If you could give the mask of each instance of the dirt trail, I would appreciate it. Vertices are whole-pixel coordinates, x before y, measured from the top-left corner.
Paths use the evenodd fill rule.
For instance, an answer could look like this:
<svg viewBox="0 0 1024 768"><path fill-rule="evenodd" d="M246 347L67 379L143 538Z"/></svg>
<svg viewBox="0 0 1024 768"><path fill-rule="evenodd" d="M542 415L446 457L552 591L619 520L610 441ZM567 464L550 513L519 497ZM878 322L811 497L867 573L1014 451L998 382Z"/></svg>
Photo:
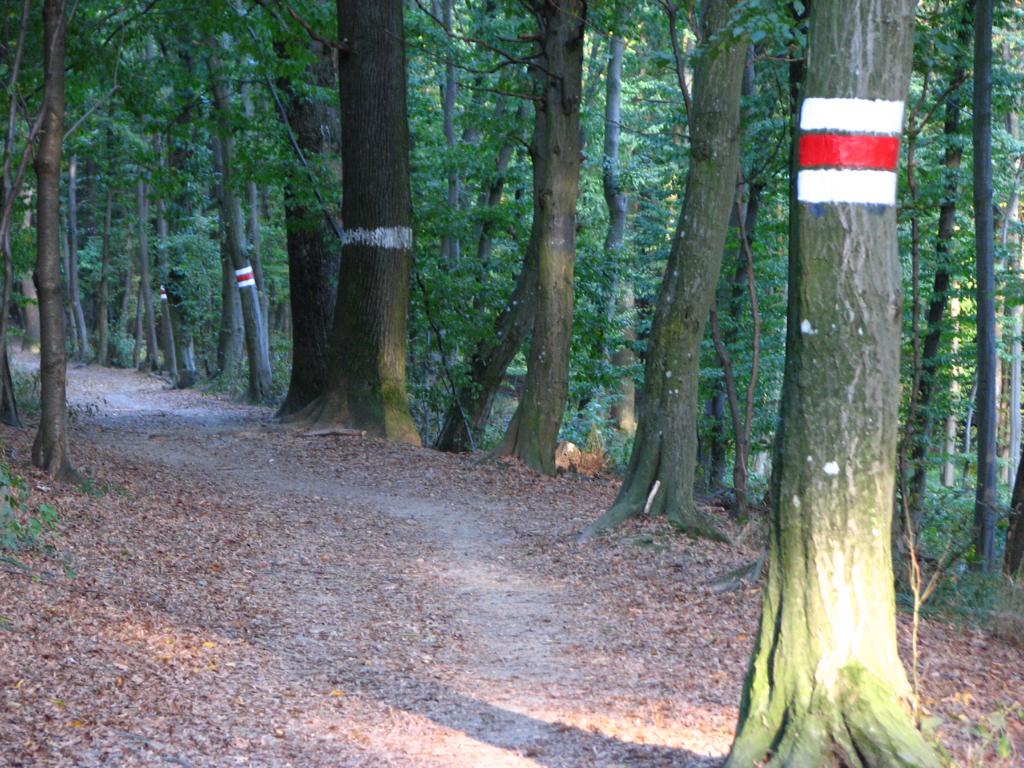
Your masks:
<svg viewBox="0 0 1024 768"><path fill-rule="evenodd" d="M63 515L62 551L78 571L77 578L20 579L0 594L0 765L364 766L717 766L728 749L759 609L756 587L722 595L707 586L711 578L752 559L751 550L679 539L648 523L580 548L573 535L610 503L616 489L609 481L540 477L519 468L361 438L311 437L273 423L270 411L167 388L157 377L80 366L69 371L75 461L95 478L84 490L55 488L24 465L32 431L4 433L9 453L32 481L33 499L57 504ZM974 636L926 624L922 645L942 661L923 668L933 699L957 729L959 713L974 719L1013 699L1016 651ZM949 703L968 680L977 698ZM946 738L963 755L960 730Z"/></svg>
<svg viewBox="0 0 1024 768"><path fill-rule="evenodd" d="M716 733L675 733L667 720L657 724L639 710L633 677L603 680L608 638L621 639L622 626L605 627L596 620L590 588L542 549L550 532L535 499L514 497L501 485L508 473L529 485L554 485L511 469L479 467L468 459L349 437L310 437L272 422L269 411L166 388L158 378L88 366L70 372L69 400L76 415L76 449L86 467L93 449L165 486L215 489L219 503L236 512L228 530L251 541L232 575L221 566L180 593L183 574L169 570L188 557L189 534L179 531L159 552L161 578L179 583L178 590L158 587L162 612L217 631L216 647L229 646L235 658L219 692L204 680L193 693L192 715L171 717L171 733L139 728L101 732L92 740L105 746L83 753L79 747L64 753L86 763L108 750L126 760L125 737L147 759L217 765L222 757L252 765L433 765L440 766L715 765L726 746L724 726ZM194 542L196 560L236 545L220 526ZM197 609L189 605L216 580L217 592L245 605ZM218 722L209 737L225 754L217 757L188 733L204 720ZM290 713L270 725L254 723L254 712L280 707ZM248 713L224 712L223 693L250 701ZM556 534L566 550L574 526ZM275 738L252 737L260 728ZM660 683L652 701L665 698Z"/></svg>

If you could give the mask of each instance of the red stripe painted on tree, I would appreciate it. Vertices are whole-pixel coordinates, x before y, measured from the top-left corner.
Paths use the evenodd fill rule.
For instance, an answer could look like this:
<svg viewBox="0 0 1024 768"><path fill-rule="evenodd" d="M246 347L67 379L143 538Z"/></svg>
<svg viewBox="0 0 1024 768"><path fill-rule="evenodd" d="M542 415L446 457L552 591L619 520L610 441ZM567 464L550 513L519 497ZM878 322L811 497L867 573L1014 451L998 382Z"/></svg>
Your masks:
<svg viewBox="0 0 1024 768"><path fill-rule="evenodd" d="M825 167L859 169L895 170L899 156L899 137L892 136L853 135L808 133L801 136L799 144L799 168L816 168Z"/></svg>
<svg viewBox="0 0 1024 768"><path fill-rule="evenodd" d="M239 288L253 286L256 284L252 267L247 265L247 266L237 270L235 270L236 280Z"/></svg>

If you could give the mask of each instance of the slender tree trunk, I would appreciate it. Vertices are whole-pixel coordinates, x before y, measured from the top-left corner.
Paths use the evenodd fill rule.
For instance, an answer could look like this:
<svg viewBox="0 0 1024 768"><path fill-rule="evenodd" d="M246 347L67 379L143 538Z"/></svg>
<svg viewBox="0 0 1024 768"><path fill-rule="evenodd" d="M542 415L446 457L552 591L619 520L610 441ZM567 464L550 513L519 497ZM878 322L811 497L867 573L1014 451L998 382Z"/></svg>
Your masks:
<svg viewBox="0 0 1024 768"><path fill-rule="evenodd" d="M246 222L247 243L254 273L261 311L261 318L263 323L262 338L267 347L266 352L269 360L269 327L268 323L269 305L269 293L263 272L260 224L261 205L259 187L253 179L246 182L247 213ZM249 89L243 85L241 91L244 113L248 121L255 120L255 109Z"/></svg>
<svg viewBox="0 0 1024 768"><path fill-rule="evenodd" d="M407 319L412 243L406 79L402 0L367 3L356 0L338 0L339 35L350 47L339 56L343 180L342 217L345 226L337 298L329 353L327 385L324 396L310 407L313 431L328 431L342 424L393 440L418 444L420 440L408 406L405 382Z"/></svg>
<svg viewBox="0 0 1024 768"><path fill-rule="evenodd" d="M977 318L977 361L978 379L976 415L977 429L977 470L974 529L976 553L982 570L989 573L995 569L996 477L996 355L994 252L994 228L992 208L991 138L992 44L992 0L976 0L975 11L973 133L974 165L974 198Z"/></svg>
<svg viewBox="0 0 1024 768"><path fill-rule="evenodd" d="M211 56L208 62L217 117L220 163L219 168L222 206L221 211L225 228L225 240L240 297L248 367L248 398L254 402L266 401L271 395L271 369L268 351L269 346L264 336L265 327L253 268L247 256L245 227L241 205L233 187L234 144L230 124L231 103L221 71L221 65L215 56Z"/></svg>
<svg viewBox="0 0 1024 768"><path fill-rule="evenodd" d="M606 83L603 189L609 216L609 221L604 245L605 257L618 271L612 298L612 319L623 318L625 325L622 344L612 353L611 362L615 367L626 370L619 381L619 399L612 405L612 419L619 429L628 434L634 434L636 429L634 366L637 360L633 348L636 338L632 315L635 302L633 287L628 268L623 258L628 199L622 188L619 173L619 152L621 129L622 72L625 44L622 38L611 36L609 40L609 47Z"/></svg>
<svg viewBox="0 0 1024 768"><path fill-rule="evenodd" d="M148 198L146 182L141 178L137 182L136 198L137 202L140 291L140 300L142 304L145 338L145 350L146 354L144 366L149 371L159 370L158 345L155 316L152 300L152 283L150 273L150 258L148 244Z"/></svg>
<svg viewBox="0 0 1024 768"><path fill-rule="evenodd" d="M573 312L573 282L576 236L576 213L582 152L579 109L582 83L583 46L587 4L584 0L566 0L557 4L534 0L531 6L539 26L541 53L534 74L540 85L540 98L535 104L537 126L531 151L534 159L534 220L539 222L535 310L525 386L517 408L496 454L514 456L536 471L549 475L555 475L555 448L568 394L569 358Z"/></svg>
<svg viewBox="0 0 1024 768"><path fill-rule="evenodd" d="M458 452L469 450L475 446L475 435L480 434L486 425L495 398L508 366L532 328L537 259L537 224L535 220L525 251L523 264L510 300L494 320L494 333L481 341L470 357L469 384L461 388L448 409L441 429L434 446L440 450ZM496 177L480 196L479 207L487 212L496 209L501 203L506 175L514 149L514 141L511 137L500 149L496 163ZM493 243L493 221L486 217L479 227L477 243L477 261L480 274L486 274ZM518 127L526 117L527 107L521 104L515 116L513 136L518 133Z"/></svg>
<svg viewBox="0 0 1024 768"><path fill-rule="evenodd" d="M1014 578L1024 578L1024 462L1019 462L1012 493L1009 524L1004 562L1004 570L1007 575Z"/></svg>
<svg viewBox="0 0 1024 768"><path fill-rule="evenodd" d="M69 269L67 277L69 296L74 322L76 337L76 345L80 359L87 360L92 356L82 304L79 284L78 251L79 240L78 233L77 174L77 156L72 156L69 163L68 200L69 243L68 260Z"/></svg>
<svg viewBox="0 0 1024 768"><path fill-rule="evenodd" d="M1021 426L1022 350L1021 336L1024 331L1024 307L1018 302L1007 302L1007 310L1011 323L1011 360L1009 376L1009 433L1008 440L1010 455L1007 470L1009 477L1015 478L1021 457L1022 430ZM1018 285L1023 275L1020 230L1020 190L1021 176L1024 171L1024 159L1018 158L1015 164L1012 190L1001 234L1002 245L1009 255L1010 273ZM1015 142L1020 140L1020 123L1018 113L1012 112L1007 115L1007 131ZM1010 57L1008 43L1004 48L1004 59L1008 61Z"/></svg>
<svg viewBox="0 0 1024 768"><path fill-rule="evenodd" d="M113 199L113 190L108 187L106 193L105 211L102 238L101 269L97 293L96 321L97 331L97 362L101 365L105 366L109 364L109 311L110 293L111 251L110 242L111 238Z"/></svg>
<svg viewBox="0 0 1024 768"><path fill-rule="evenodd" d="M916 528L921 513L926 489L928 468L927 459L935 420L932 405L932 400L939 368L941 340L945 329L945 310L949 300L951 247L955 233L957 201L959 196L959 170L962 158L962 148L956 140L959 130L960 97L958 88L948 95L945 107L944 137L948 140L944 159L945 185L946 193L940 206L933 287L927 313L927 331L921 351L921 367L914 396L915 419L907 426L914 433L910 435L912 473L908 502L912 521ZM968 31L963 34L960 41L966 48L969 42L969 26L964 26ZM964 68L958 68L953 75L954 81L963 78ZM964 12L969 16L973 3L967 1ZM897 524L903 526L902 517ZM962 23L969 24L966 17Z"/></svg>
<svg viewBox="0 0 1024 768"><path fill-rule="evenodd" d="M278 411L280 417L300 411L324 393L327 377L328 347L337 291L336 282L340 261L340 246L327 218L336 216L337 210L323 210L296 175L285 181L285 211L291 310L292 364L288 392ZM313 173L308 161L323 163L328 156L340 154L340 128L337 115L324 102L299 93L290 79L282 78L278 83L286 98L286 118L305 165ZM335 87L335 76L330 51L318 43L312 43L315 58L306 73L322 88ZM338 186L339 179L334 179L334 187Z"/></svg>
<svg viewBox="0 0 1024 768"><path fill-rule="evenodd" d="M738 171L740 95L747 48L744 39L729 39L728 44L719 42L720 33L727 28L734 3L724 0L710 0L703 21L706 40L715 40L716 54L699 56L695 67L691 118L691 155L685 195L652 326L645 368L645 388L638 429L628 468L615 505L581 534L585 539L648 508L652 514L665 514L680 528L692 534L722 538L709 521L694 508L693 493L697 440L699 360L705 324L715 297Z"/></svg>
<svg viewBox="0 0 1024 768"><path fill-rule="evenodd" d="M40 318L38 302L38 296L33 278L29 276L20 280L22 296L27 300L23 307L24 333L21 347L22 351L35 352L40 351Z"/></svg>
<svg viewBox="0 0 1024 768"><path fill-rule="evenodd" d="M221 313L219 325L216 364L218 373L233 372L241 361L243 333L241 311L241 303L229 250L225 211L224 187L218 171L213 187L214 197L217 201L220 214L218 218L218 232L219 252L222 272L221 287ZM214 168L219 169L222 164L220 142L215 136L212 141Z"/></svg>
<svg viewBox="0 0 1024 768"><path fill-rule="evenodd" d="M41 138L35 159L37 186L37 255L35 278L39 299L41 326L41 352L40 421L32 451L33 463L58 480L72 479L76 476L70 460L67 435L66 358L64 343L64 322L61 297L60 254L59 193L64 115L64 44L66 28L63 0L43 0L43 45L44 71L43 116Z"/></svg>
<svg viewBox="0 0 1024 768"><path fill-rule="evenodd" d="M177 383L179 379L177 353L167 286L170 279L170 273L167 256L168 234L168 225L164 202L161 198L157 204L157 265L159 277L162 339L164 352L164 369L173 382Z"/></svg>
<svg viewBox="0 0 1024 768"><path fill-rule="evenodd" d="M914 23L914 1L817 0L811 6L805 97L801 109L800 166L790 273L786 360L773 485L768 574L760 629L741 704L739 728L726 766L744 768L766 761L773 766L895 766L938 768L940 761L915 727L902 701L911 693L897 650L890 534L899 410L902 298L895 209L897 147L910 74ZM855 133L836 142L870 141L881 149L873 173L861 187L849 183L842 153L816 153L817 131Z"/></svg>

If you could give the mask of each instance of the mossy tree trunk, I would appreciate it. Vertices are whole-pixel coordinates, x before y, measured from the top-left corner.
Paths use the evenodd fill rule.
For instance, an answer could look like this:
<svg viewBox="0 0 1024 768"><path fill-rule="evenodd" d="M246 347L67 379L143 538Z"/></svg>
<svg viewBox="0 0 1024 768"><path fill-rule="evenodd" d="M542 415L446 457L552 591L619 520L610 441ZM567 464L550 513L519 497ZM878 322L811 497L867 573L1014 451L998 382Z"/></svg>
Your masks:
<svg viewBox="0 0 1024 768"><path fill-rule="evenodd" d="M694 91L690 119L691 149L686 191L652 325L645 368L644 395L632 454L618 498L612 508L583 532L583 540L644 510L649 498L651 514L666 514L677 526L691 534L721 538L711 524L694 509L693 492L697 445L698 390L700 347L718 281L738 172L740 91L746 59L746 41L725 35L735 3L728 0L709 0L702 20L704 36L716 50L706 48L697 59L694 71Z"/></svg>
<svg viewBox="0 0 1024 768"><path fill-rule="evenodd" d="M314 431L329 431L340 426L357 428L391 440L419 444L419 436L408 406L406 387L406 335L412 244L406 80L402 0L383 0L371 4L357 0L338 0L339 35L344 49L339 54L338 73L341 109L343 237L339 278L324 395L307 409Z"/></svg>
<svg viewBox="0 0 1024 768"><path fill-rule="evenodd" d="M895 161L886 176L875 176L871 193L862 195L848 169L835 169L830 187L813 191L801 172L791 247L787 349L773 484L768 570L760 629L744 691L736 739L726 765L732 768L755 766L907 766L937 768L940 761L916 728L904 703L911 691L897 651L890 528L899 411L902 298L895 209ZM888 146L894 148L910 73L914 20L914 0L817 0L811 7L807 76L800 125L814 131L808 98L833 100L818 116L846 115L832 131L862 131L851 139L873 141L875 133L889 133ZM861 122L866 108L885 111L884 130Z"/></svg>
<svg viewBox="0 0 1024 768"><path fill-rule="evenodd" d="M537 21L540 52L531 68L538 83L538 99L535 103L536 124L531 151L534 163L534 234L531 238L536 247L537 270L532 331L524 389L517 408L495 454L515 457L538 472L555 475L555 448L568 394L569 360L574 301L573 286L576 238L576 210L582 154L580 123L584 31L588 4L582 0L564 0L558 3L534 1L529 5Z"/></svg>

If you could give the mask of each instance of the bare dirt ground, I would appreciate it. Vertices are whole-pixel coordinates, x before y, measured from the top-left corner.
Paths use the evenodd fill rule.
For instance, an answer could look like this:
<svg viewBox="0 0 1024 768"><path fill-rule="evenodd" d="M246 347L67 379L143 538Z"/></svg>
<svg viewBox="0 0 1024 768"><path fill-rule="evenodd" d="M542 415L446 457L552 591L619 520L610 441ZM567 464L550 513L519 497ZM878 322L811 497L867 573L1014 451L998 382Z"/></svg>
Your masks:
<svg viewBox="0 0 1024 768"><path fill-rule="evenodd" d="M542 478L517 467L353 437L310 437L272 423L271 412L191 392L171 391L155 377L91 367L70 370L70 396L74 409L73 456L90 479L82 488L56 487L27 466L32 430L2 431L12 468L30 478L33 503L54 503L62 519L56 555L27 557L30 574L9 566L0 571L0 765L359 766L718 766L728 749L759 610L757 587L718 594L709 580L754 559L757 550L682 539L647 521L580 548L573 535L612 501L615 483L574 477ZM941 719L936 735L959 765L1024 766L1022 653L976 630L926 622L922 637L924 704Z"/></svg>

